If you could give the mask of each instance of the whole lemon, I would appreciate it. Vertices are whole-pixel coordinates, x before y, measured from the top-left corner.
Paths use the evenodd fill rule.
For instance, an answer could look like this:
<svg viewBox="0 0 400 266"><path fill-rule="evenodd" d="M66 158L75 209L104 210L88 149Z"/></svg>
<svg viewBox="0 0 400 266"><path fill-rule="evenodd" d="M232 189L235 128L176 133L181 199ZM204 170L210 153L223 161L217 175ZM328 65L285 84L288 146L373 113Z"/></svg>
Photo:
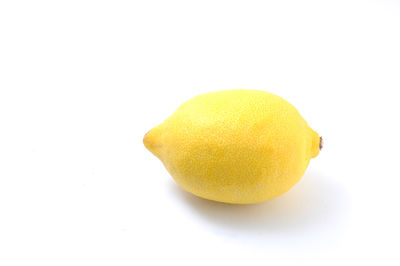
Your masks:
<svg viewBox="0 0 400 266"><path fill-rule="evenodd" d="M301 179L311 159L317 156L322 145L322 140L316 132L312 130L294 107L279 96L264 91L252 90L227 90L199 95L184 103L168 118L161 124L148 132L145 136L143 141L145 146L156 156L161 160L168 171L179 185L186 190L200 197L220 202L244 204L256 203L274 198L286 192Z"/></svg>

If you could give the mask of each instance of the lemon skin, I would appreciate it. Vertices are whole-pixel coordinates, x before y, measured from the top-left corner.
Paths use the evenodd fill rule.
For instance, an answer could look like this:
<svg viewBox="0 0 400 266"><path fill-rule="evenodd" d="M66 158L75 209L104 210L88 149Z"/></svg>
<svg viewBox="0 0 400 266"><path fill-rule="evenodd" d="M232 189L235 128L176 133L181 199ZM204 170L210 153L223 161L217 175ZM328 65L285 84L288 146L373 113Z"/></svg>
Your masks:
<svg viewBox="0 0 400 266"><path fill-rule="evenodd" d="M264 91L252 90L227 90L199 95L184 103L168 118L161 124L148 132L143 139L145 147L159 158L176 182L187 191L200 197L216 201L239 204L247 204L256 203L272 199L286 192L298 182L304 174L311 159L319 154L321 142L319 135L309 127L307 123L292 105L279 96Z"/></svg>

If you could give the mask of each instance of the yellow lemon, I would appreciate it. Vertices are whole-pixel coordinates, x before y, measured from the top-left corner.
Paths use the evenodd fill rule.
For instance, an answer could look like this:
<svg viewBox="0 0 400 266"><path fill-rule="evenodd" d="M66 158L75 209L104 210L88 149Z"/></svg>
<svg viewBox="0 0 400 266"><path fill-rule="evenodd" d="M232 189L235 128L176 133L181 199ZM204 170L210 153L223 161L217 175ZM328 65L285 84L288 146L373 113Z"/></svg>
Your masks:
<svg viewBox="0 0 400 266"><path fill-rule="evenodd" d="M159 158L177 183L186 190L200 197L221 202L243 204L255 203L271 199L285 193L301 179L311 159L317 156L322 145L322 140L316 132L310 128L306 122L292 105L277 95L262 91L254 90L227 90L199 95L184 103L168 118L161 124L148 132L143 139L144 144L153 154Z"/></svg>

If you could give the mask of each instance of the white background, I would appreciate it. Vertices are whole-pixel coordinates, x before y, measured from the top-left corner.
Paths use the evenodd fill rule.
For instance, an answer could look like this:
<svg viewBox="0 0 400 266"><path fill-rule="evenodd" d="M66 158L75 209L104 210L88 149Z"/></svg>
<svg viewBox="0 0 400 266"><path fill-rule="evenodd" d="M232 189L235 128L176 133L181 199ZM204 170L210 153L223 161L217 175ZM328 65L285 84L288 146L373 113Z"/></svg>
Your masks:
<svg viewBox="0 0 400 266"><path fill-rule="evenodd" d="M0 1L0 265L199 265L399 265L399 226L400 180L399 167L400 11L400 1L284 1ZM200 93L233 88L263 89L278 94L295 105L311 126L324 137L325 146L318 158L312 160L305 176L291 191L276 199L262 204L245 206L226 205L199 199L181 190L173 181L158 159L143 147L142 138L147 131L165 119L184 101Z"/></svg>

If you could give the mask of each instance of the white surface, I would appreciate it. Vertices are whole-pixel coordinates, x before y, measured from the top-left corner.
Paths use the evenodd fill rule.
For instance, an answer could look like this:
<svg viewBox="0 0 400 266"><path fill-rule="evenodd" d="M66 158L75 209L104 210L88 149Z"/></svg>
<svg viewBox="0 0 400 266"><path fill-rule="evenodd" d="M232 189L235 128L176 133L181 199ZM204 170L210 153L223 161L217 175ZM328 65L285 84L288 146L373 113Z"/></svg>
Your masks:
<svg viewBox="0 0 400 266"><path fill-rule="evenodd" d="M395 1L213 1L0 1L0 265L166 265L362 265L399 265L399 155L400 21L400 3ZM142 138L145 133L164 119L188 98L204 92L231 88L263 89L282 96L296 106L312 127L324 137L325 146L320 156L312 161L303 180L284 196L263 204L250 206L230 206L202 200L183 192L172 180L160 162L143 147Z"/></svg>

